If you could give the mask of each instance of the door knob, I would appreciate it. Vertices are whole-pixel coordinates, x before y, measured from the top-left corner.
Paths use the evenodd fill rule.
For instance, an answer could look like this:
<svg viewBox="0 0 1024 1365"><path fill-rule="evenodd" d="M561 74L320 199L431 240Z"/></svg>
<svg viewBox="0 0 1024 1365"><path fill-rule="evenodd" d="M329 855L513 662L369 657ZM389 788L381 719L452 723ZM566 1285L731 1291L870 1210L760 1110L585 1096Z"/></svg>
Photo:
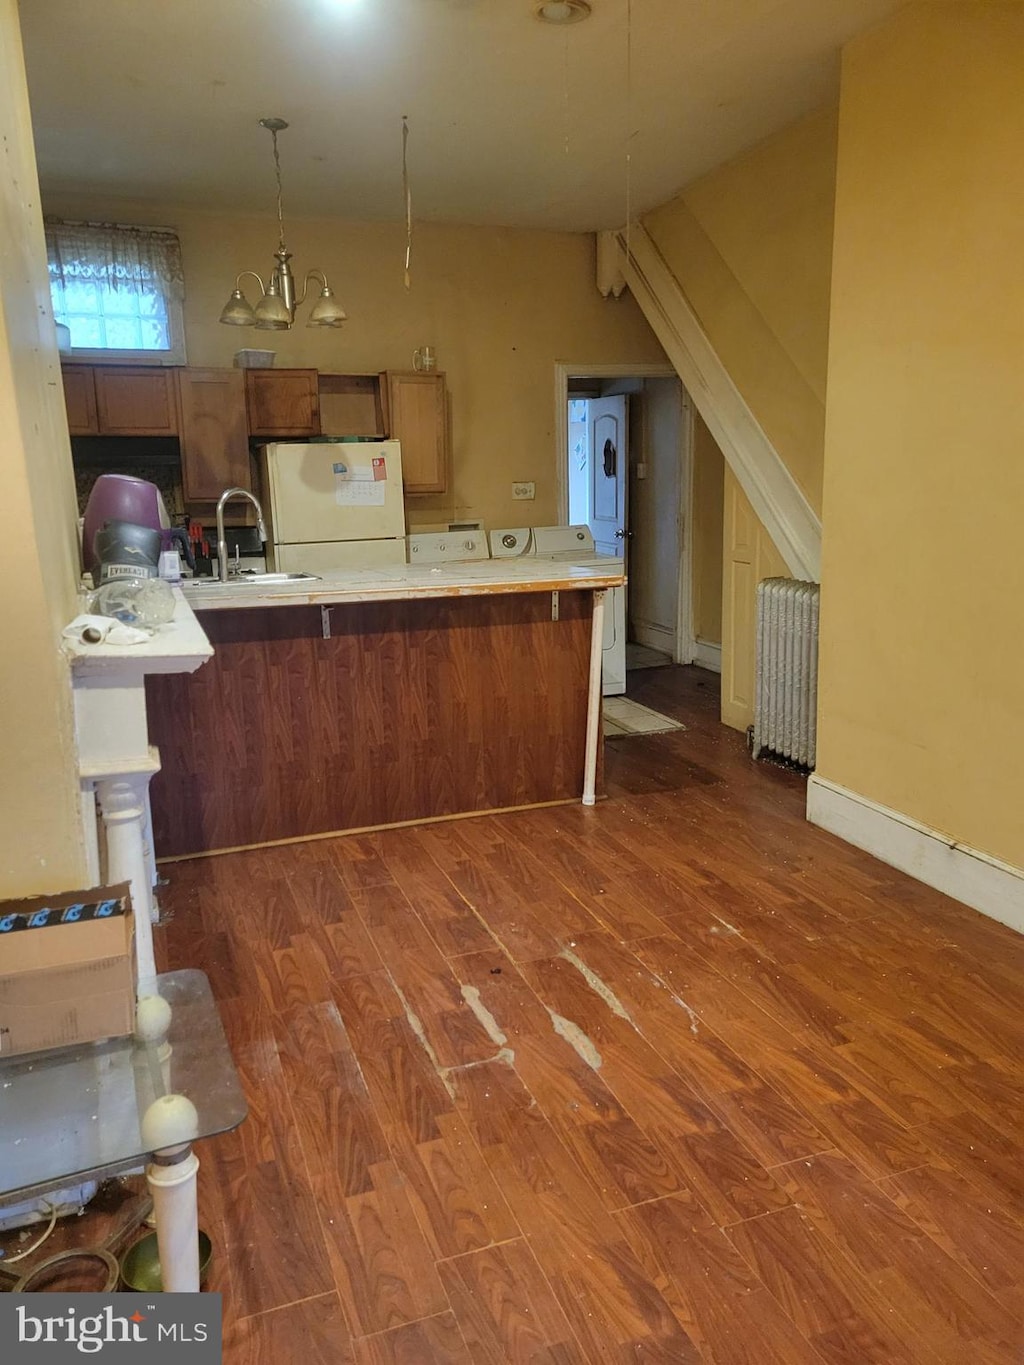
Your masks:
<svg viewBox="0 0 1024 1365"><path fill-rule="evenodd" d="M615 533L615 538L620 539L624 539L631 534L623 529L617 529Z"/></svg>

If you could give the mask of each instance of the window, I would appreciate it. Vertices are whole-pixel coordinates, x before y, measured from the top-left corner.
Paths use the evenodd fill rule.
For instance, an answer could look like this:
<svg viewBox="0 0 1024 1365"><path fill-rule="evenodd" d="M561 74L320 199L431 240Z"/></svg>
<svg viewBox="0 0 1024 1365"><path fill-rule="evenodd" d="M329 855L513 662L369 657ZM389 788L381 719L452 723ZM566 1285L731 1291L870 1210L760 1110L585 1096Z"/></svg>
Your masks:
<svg viewBox="0 0 1024 1365"><path fill-rule="evenodd" d="M170 230L109 224L47 222L45 231L54 319L70 328L73 359L113 358L158 364L185 364L182 306L184 287L179 238Z"/></svg>

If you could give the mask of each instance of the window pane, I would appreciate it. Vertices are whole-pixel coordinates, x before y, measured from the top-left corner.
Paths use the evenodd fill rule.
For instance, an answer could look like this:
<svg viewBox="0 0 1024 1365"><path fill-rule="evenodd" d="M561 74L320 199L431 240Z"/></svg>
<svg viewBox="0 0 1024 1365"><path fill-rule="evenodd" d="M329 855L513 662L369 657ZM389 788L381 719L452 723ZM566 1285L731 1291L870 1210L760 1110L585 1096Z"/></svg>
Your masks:
<svg viewBox="0 0 1024 1365"><path fill-rule="evenodd" d="M102 307L105 315L117 317L124 316L136 317L138 313L138 296L132 291L128 289L119 290L105 289L102 294Z"/></svg>
<svg viewBox="0 0 1024 1365"><path fill-rule="evenodd" d="M106 318L106 344L108 348L117 349L140 349L142 345L139 322L137 318L111 317Z"/></svg>
<svg viewBox="0 0 1024 1365"><path fill-rule="evenodd" d="M170 350L170 341L166 321L159 319L143 319L141 323L141 345L143 349L151 350Z"/></svg>
<svg viewBox="0 0 1024 1365"><path fill-rule="evenodd" d="M153 317L166 318L166 309L163 297L151 292L143 292L138 297L138 306L140 314L144 317Z"/></svg>
<svg viewBox="0 0 1024 1365"><path fill-rule="evenodd" d="M105 344L103 334L102 324L98 318L91 318L71 315L67 315L66 320L71 332L72 347L95 349L102 348Z"/></svg>
<svg viewBox="0 0 1024 1365"><path fill-rule="evenodd" d="M68 311L78 313L89 313L96 314L101 311L98 287L92 282L68 281L65 286L65 306Z"/></svg>

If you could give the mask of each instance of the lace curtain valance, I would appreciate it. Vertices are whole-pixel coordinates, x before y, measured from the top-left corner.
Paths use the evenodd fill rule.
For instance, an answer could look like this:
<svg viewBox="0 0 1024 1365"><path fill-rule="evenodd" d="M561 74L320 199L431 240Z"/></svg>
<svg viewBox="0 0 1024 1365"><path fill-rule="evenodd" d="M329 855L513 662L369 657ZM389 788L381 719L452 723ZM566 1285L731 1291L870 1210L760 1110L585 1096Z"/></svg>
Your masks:
<svg viewBox="0 0 1024 1365"><path fill-rule="evenodd" d="M155 283L160 292L181 302L184 297L184 281L179 240L175 234L166 230L110 224L73 223L45 223L45 233L49 270L51 282L65 285L87 281L101 283L113 290L138 291Z"/></svg>

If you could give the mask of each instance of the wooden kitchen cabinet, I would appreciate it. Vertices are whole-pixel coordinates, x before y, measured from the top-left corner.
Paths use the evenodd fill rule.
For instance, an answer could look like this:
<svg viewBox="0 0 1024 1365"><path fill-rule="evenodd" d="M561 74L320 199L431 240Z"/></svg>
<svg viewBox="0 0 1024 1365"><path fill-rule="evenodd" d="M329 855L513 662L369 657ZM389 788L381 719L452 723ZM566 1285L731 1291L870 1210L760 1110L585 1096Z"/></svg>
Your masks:
<svg viewBox="0 0 1024 1365"><path fill-rule="evenodd" d="M189 368L178 370L181 460L183 493L186 503L216 502L226 488L236 486L252 490L252 482L248 440L245 384L243 370Z"/></svg>
<svg viewBox="0 0 1024 1365"><path fill-rule="evenodd" d="M69 433L73 435L99 435L98 415L93 367L86 365L62 365L62 377Z"/></svg>
<svg viewBox="0 0 1024 1365"><path fill-rule="evenodd" d="M442 493L447 489L449 456L448 443L447 398L444 373L433 373L385 371L380 377L386 436L401 442L404 490L408 494Z"/></svg>
<svg viewBox="0 0 1024 1365"><path fill-rule="evenodd" d="M97 366L93 368L95 386L99 434L131 436L173 436L178 434L177 395L174 369L158 367Z"/></svg>
<svg viewBox="0 0 1024 1365"><path fill-rule="evenodd" d="M317 370L307 369L248 369L244 371L249 435L253 437L280 438L305 438L321 434Z"/></svg>

